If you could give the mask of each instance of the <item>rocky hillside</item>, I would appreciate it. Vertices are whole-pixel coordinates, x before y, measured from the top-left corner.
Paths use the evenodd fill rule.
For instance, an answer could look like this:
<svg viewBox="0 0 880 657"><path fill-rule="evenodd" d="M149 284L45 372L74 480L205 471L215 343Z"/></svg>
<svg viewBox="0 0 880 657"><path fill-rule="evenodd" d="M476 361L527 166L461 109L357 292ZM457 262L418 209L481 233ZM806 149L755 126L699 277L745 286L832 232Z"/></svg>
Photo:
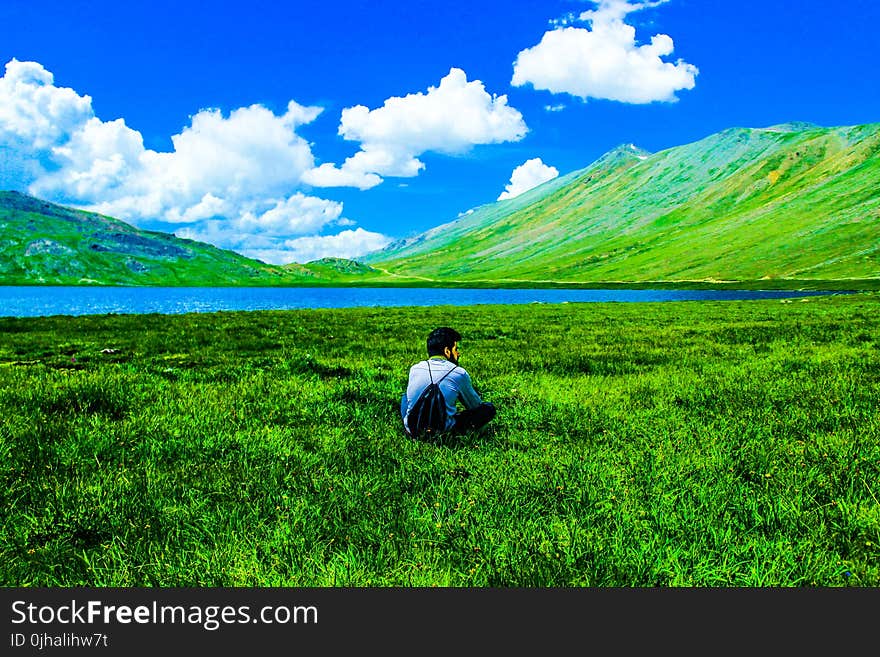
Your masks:
<svg viewBox="0 0 880 657"><path fill-rule="evenodd" d="M44 284L63 285L87 285L248 286L322 284L333 277L303 265L274 266L207 244L159 232L141 230L119 220L50 203L16 192L0 192L0 284L11 285Z"/></svg>

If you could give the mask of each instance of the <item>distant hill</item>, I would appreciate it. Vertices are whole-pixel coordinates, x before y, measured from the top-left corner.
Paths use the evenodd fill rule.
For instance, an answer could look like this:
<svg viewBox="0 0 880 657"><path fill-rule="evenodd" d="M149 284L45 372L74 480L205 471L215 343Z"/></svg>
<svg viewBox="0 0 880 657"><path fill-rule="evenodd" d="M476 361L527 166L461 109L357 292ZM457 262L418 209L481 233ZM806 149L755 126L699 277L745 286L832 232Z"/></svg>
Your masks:
<svg viewBox="0 0 880 657"><path fill-rule="evenodd" d="M320 263L316 266L296 264L284 266L270 265L205 243L179 238L166 233L141 230L114 218L57 205L17 192L0 192L0 284L11 285L47 284L52 285L250 286L331 284L336 280L333 271Z"/></svg>
<svg viewBox="0 0 880 657"><path fill-rule="evenodd" d="M327 257L308 262L304 265L312 274L317 275L323 274L329 277L334 277L350 275L359 276L379 273L375 268L353 260L335 257ZM286 267L299 267L303 265L289 265Z"/></svg>
<svg viewBox="0 0 880 657"><path fill-rule="evenodd" d="M516 198L482 206L451 222L360 258L365 263L398 276L463 283L525 284L545 282L616 283L711 283L880 280L880 124L830 128L798 123L760 129L732 128L693 143L650 154L631 145L620 146L584 169L546 183Z"/></svg>

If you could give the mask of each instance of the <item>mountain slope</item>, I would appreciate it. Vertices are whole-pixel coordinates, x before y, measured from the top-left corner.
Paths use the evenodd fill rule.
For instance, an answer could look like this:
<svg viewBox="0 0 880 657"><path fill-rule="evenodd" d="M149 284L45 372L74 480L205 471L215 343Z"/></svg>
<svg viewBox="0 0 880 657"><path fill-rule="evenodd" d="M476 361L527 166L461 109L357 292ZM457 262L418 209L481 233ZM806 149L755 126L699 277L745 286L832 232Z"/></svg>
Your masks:
<svg viewBox="0 0 880 657"><path fill-rule="evenodd" d="M320 284L327 276L304 265L273 266L203 243L159 232L140 230L119 220L50 203L16 192L0 192L0 284L110 285L237 286Z"/></svg>
<svg viewBox="0 0 880 657"><path fill-rule="evenodd" d="M618 148L585 169L532 190L530 195L490 205L405 243L398 243L360 259L393 274L451 281L492 281L500 284L517 281L640 282L880 279L880 124L825 129L807 124L788 124L762 129L732 128L693 143L648 155L629 147Z"/></svg>

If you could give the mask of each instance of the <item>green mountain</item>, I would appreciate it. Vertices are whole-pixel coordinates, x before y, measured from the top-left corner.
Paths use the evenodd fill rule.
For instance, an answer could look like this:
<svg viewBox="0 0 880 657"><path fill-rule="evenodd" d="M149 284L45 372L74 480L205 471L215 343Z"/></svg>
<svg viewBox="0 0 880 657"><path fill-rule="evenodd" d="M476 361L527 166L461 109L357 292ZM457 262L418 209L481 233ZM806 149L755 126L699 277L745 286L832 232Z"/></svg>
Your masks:
<svg viewBox="0 0 880 657"><path fill-rule="evenodd" d="M45 284L50 285L118 285L207 286L324 285L337 283L346 261L335 262L334 267L319 261L314 264L275 266L200 242L178 238L166 233L141 230L119 220L50 203L16 192L0 192L0 284L11 285ZM370 268L351 262L351 271L366 272Z"/></svg>
<svg viewBox="0 0 880 657"><path fill-rule="evenodd" d="M618 147L585 168L559 177L514 198L478 207L450 222L353 261L337 258L283 266L271 265L205 244L135 227L110 217L67 208L14 192L0 192L0 284L202 285L206 286L319 285L514 286L580 285L599 286L880 287L880 123L829 129L799 122L760 129L732 128L693 143L650 154L629 143Z"/></svg>
<svg viewBox="0 0 880 657"><path fill-rule="evenodd" d="M693 143L650 154L629 145L618 147L586 168L544 184L516 198L483 206L449 223L361 258L363 262L402 279L481 284L613 283L638 284L649 282L688 284L736 283L773 284L792 282L847 281L880 282L880 124L827 128L804 124L787 124L761 129L732 128Z"/></svg>

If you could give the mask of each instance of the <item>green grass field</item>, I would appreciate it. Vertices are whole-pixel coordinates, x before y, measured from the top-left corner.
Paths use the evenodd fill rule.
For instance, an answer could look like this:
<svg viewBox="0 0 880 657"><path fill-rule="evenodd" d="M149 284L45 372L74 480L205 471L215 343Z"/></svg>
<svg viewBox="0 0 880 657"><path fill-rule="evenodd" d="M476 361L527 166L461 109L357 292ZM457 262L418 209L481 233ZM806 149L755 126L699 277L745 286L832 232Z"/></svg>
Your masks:
<svg viewBox="0 0 880 657"><path fill-rule="evenodd" d="M0 319L0 469L4 513L0 522L0 584L7 586L425 586L482 587L879 586L880 573L880 294L870 293L786 300L400 308ZM438 324L456 327L463 335L461 364L470 371L477 390L500 410L495 421L481 433L443 446L411 441L402 432L397 408L409 365L424 356L424 336Z"/></svg>

